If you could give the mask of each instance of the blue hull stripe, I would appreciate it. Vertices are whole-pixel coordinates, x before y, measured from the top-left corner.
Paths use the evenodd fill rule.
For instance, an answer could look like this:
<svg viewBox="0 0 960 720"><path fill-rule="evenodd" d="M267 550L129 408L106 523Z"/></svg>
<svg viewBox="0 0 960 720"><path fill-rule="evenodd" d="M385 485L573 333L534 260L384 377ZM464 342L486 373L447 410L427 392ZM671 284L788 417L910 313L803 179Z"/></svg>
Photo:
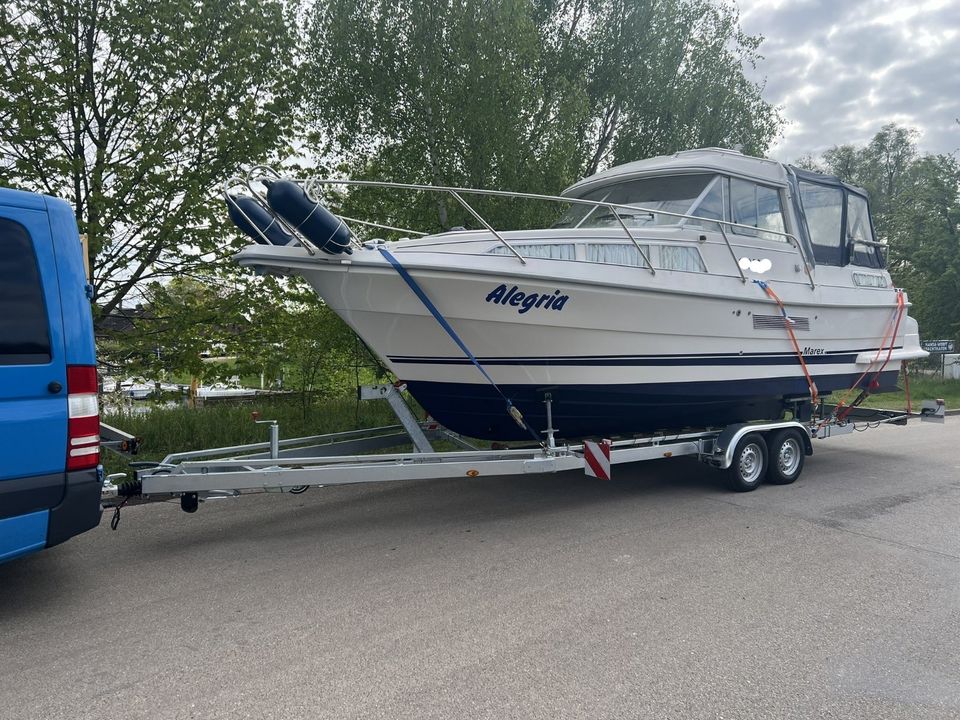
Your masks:
<svg viewBox="0 0 960 720"><path fill-rule="evenodd" d="M502 357L478 357L477 361L486 366L573 366L582 367L601 366L612 367L635 366L734 366L797 365L797 354L790 352L780 353L745 353L741 354L719 353L675 355L624 355L590 356ZM824 354L803 355L807 364L841 364L854 363L861 352L876 352L877 348L867 348L862 350L831 351ZM444 365L463 365L472 363L468 358L435 356L389 356L391 362L398 364Z"/></svg>

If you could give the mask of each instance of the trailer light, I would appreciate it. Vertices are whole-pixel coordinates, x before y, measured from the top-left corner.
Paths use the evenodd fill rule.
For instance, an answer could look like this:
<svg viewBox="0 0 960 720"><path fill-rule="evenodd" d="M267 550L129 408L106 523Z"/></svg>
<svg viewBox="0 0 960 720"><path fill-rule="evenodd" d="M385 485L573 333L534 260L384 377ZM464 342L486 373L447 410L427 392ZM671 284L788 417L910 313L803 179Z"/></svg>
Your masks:
<svg viewBox="0 0 960 720"><path fill-rule="evenodd" d="M472 478L476 477L480 475L479 471L475 469L471 469L466 472L467 476Z"/></svg>

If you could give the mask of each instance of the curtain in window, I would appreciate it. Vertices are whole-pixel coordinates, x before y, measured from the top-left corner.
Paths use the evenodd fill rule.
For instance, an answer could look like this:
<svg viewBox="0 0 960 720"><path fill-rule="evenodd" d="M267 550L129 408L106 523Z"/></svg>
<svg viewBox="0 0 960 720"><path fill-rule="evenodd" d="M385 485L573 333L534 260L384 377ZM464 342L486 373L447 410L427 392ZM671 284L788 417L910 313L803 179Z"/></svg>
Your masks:
<svg viewBox="0 0 960 720"><path fill-rule="evenodd" d="M631 244L587 244L586 249L586 259L590 262L641 267L647 267L637 247ZM645 253L649 254L649 246L643 246Z"/></svg>
<svg viewBox="0 0 960 720"><path fill-rule="evenodd" d="M693 272L705 272L705 268L697 248L678 246L671 246L665 245L660 247L660 257L659 268L667 270L675 270Z"/></svg>
<svg viewBox="0 0 960 720"><path fill-rule="evenodd" d="M513 244L513 247L525 258L535 258L565 260L575 260L575 250L573 244L523 244L519 245ZM501 245L494 248L490 254L507 255L514 256L507 247Z"/></svg>

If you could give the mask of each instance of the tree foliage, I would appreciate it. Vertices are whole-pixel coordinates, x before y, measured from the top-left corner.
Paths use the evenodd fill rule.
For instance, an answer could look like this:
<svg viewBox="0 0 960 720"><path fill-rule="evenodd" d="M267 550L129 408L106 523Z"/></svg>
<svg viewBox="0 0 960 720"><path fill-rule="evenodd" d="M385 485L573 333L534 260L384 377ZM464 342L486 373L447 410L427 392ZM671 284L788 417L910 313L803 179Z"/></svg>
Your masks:
<svg viewBox="0 0 960 720"><path fill-rule="evenodd" d="M88 236L97 306L105 314L120 306L123 300L146 281L188 272L224 257L222 211L215 191L240 163L263 159L288 139L294 123L295 96L291 92L296 34L285 0L11 0L0 9L0 182L67 198L74 207L81 232Z"/></svg>
<svg viewBox="0 0 960 720"><path fill-rule="evenodd" d="M237 377L263 378L267 389L297 391L305 403L315 392L333 396L355 386L359 377L366 383L381 379L387 373L376 359L334 312L318 299L306 282L298 279L283 280L273 277L253 278L238 276L231 283L212 278L179 277L165 283L153 282L143 289L145 303L138 311L125 311L123 318L132 326L125 332L112 333L99 349L101 358L122 368L127 375L171 379L170 370L183 380L195 377L206 383Z"/></svg>
<svg viewBox="0 0 960 720"><path fill-rule="evenodd" d="M312 14L304 52L312 81L308 111L315 133L313 139L324 157L336 159L355 174L440 185L460 185L556 193L572 181L603 166L699 146L742 144L747 152L762 153L780 126L778 112L761 98L759 86L745 78L744 67L755 62L760 39L741 33L735 7L706 0L460 0L415 0L400 4L379 0L319 0ZM452 202L433 197L391 204L380 192L353 193L395 223L440 228L466 223L467 215ZM513 204L480 200L495 221L516 220L519 212Z"/></svg>
<svg viewBox="0 0 960 720"><path fill-rule="evenodd" d="M101 336L107 317L135 299L144 305L130 333L108 339L100 355L147 372L161 368L210 375L199 355L218 346L251 372L288 370L301 390L321 387L345 367L370 360L332 313L296 283L224 276L232 268L226 258L244 239L227 225L217 190L238 168L295 151L309 155L325 170L381 179L553 193L606 165L697 146L742 144L747 152L761 154L778 130L781 118L744 71L757 60L760 39L742 34L735 6L722 0L316 0L300 18L297 0L11 0L0 7L0 182L64 197L74 206L81 232L87 234ZM329 197L346 213L429 231L471 224L473 218L450 197L342 191ZM557 206L470 198L498 227L543 225L560 210Z"/></svg>
<svg viewBox="0 0 960 720"><path fill-rule="evenodd" d="M303 402L305 412L310 393L321 392L328 396L342 394L345 389L357 386L360 375L367 383L382 373L379 364L348 327L325 303L319 302L313 290L302 280L279 286L270 296L275 302L266 301L262 296L249 308L249 332L234 337L230 345L238 358L237 371L251 373L265 373L268 378L281 378L283 389L298 391Z"/></svg>
<svg viewBox="0 0 960 720"><path fill-rule="evenodd" d="M111 318L111 324L122 324L120 331L104 333L99 350L101 361L120 366L129 374L168 379L164 372L173 368L177 374L209 381L221 378L222 366L204 362L204 357L212 354L224 356L234 352L238 343L249 331L248 295L243 285L224 284L212 278L177 277L166 283L154 281L140 289L144 303L137 309L124 310Z"/></svg>

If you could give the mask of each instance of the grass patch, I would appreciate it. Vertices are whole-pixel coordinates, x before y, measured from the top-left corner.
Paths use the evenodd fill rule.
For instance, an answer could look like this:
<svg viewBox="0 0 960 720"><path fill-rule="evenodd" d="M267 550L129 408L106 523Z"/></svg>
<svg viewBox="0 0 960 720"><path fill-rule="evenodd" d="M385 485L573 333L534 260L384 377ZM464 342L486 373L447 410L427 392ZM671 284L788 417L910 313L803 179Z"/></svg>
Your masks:
<svg viewBox="0 0 960 720"><path fill-rule="evenodd" d="M360 403L351 397L315 399L304 405L300 396L284 398L267 398L242 404L210 403L200 409L155 407L148 412L107 411L101 416L104 422L142 439L141 448L134 460L160 461L169 453L268 441L268 427L253 422L251 412L258 411L262 420L275 420L279 422L281 439L397 424L396 418L385 401L364 401ZM102 457L105 473L128 472L127 460L110 451L104 451Z"/></svg>
<svg viewBox="0 0 960 720"><path fill-rule="evenodd" d="M939 398L944 399L947 409L960 408L960 381L956 380L910 376L910 394L914 411L919 409L921 401ZM900 389L896 392L878 394L869 396L863 403L864 407L891 409L904 409L906 404L906 396L902 376L898 385ZM842 393L835 393L830 396L829 401L834 402L841 397ZM849 400L855 398L856 394L851 393Z"/></svg>

